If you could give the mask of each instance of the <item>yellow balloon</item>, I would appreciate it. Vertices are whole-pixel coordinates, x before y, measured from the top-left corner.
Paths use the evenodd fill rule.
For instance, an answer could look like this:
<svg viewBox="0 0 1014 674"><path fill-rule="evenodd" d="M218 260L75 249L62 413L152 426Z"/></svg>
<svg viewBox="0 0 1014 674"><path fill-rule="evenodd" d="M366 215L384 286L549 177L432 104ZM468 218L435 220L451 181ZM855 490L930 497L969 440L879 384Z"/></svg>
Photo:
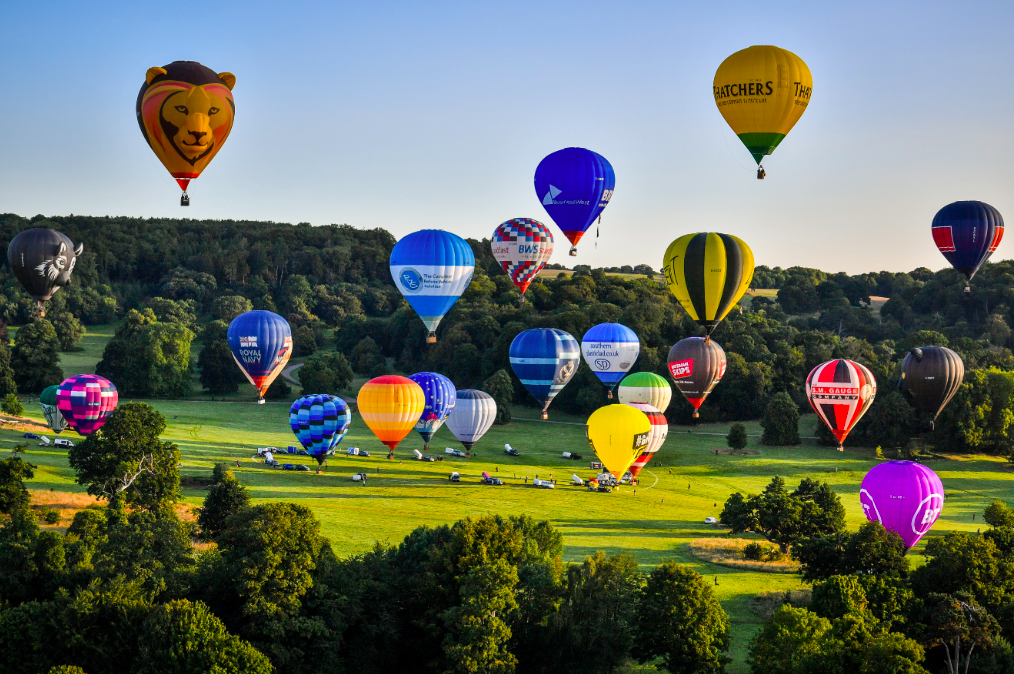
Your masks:
<svg viewBox="0 0 1014 674"><path fill-rule="evenodd" d="M357 398L358 409L364 421L378 439L393 451L400 441L414 428L424 409L425 397L422 388L413 380L397 375L386 375L369 380L361 389Z"/></svg>
<svg viewBox="0 0 1014 674"><path fill-rule="evenodd" d="M599 408L588 418L586 431L590 445L605 468L617 478L621 478L638 455L647 447L652 424L642 411L624 404L613 404Z"/></svg>
<svg viewBox="0 0 1014 674"><path fill-rule="evenodd" d="M695 233L685 235L672 242L666 250L663 261L663 269L669 289L691 317L704 327L709 335L718 324L742 297L750 286L754 271L754 257L748 245L737 237L718 233Z"/></svg>
<svg viewBox="0 0 1014 674"><path fill-rule="evenodd" d="M759 164L765 155L770 155L798 121L807 108L813 85L811 73L804 61L791 52L774 46L753 46L730 55L719 67L713 81L713 91L716 103L722 115Z"/></svg>

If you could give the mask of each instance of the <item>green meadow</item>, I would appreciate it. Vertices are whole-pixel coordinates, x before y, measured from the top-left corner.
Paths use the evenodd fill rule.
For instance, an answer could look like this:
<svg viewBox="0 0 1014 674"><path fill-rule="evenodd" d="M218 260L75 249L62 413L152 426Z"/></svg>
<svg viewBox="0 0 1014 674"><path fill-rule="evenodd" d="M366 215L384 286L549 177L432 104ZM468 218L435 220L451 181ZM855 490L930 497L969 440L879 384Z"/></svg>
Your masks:
<svg viewBox="0 0 1014 674"><path fill-rule="evenodd" d="M863 522L858 493L863 474L876 462L872 449L837 451L806 438L798 447L769 447L758 444L761 428L756 422L746 424L751 437L746 454L723 454L728 424L671 427L667 442L642 474L638 488L624 486L609 494L568 486L572 474L590 477L589 461L595 459L586 441L583 420L550 411L550 422L536 421L536 410L518 406L513 423L492 428L477 445L472 459L445 457L444 447L462 448L445 427L433 439L429 453L445 460L430 463L412 460L412 449L422 449L422 441L414 431L400 444L393 462L357 414L342 444L370 451L371 457L333 456L325 473L274 470L253 459L257 447L295 445L288 423L288 401L255 405L252 386L229 399L149 400L169 421L164 437L180 445L182 478L207 478L214 463L226 460L257 501L288 500L311 507L339 555L359 554L379 543L396 544L415 527L444 525L467 516L525 514L550 521L564 534L566 560L577 561L597 550L632 553L646 569L666 558L688 564L718 584L713 587L733 621L733 671L745 671L746 645L761 620L747 607L754 594L800 588L798 575L747 571L701 562L688 553L691 540L727 535L704 519L719 516L724 500L733 492L758 492L777 474L793 486L806 476L830 483L843 500L851 529ZM977 531L981 518L971 519L994 499L1014 500L1014 475L1005 460L984 456L963 456L927 462L942 478L947 494L942 516L928 536L940 536L951 530ZM25 458L39 467L31 489L81 492L64 452L31 446ZM93 328L82 342L83 351L62 355L66 374L92 371L112 328ZM206 491L200 487L184 486L185 503L199 506ZM0 429L0 448L7 450L20 440L20 433ZM478 483L483 470L500 477L507 483L498 488ZM556 490L534 489L530 481L536 477L557 479ZM801 435L812 436L815 417L807 414L800 422ZM27 415L42 421L36 397L26 401ZM278 455L279 461L317 465L310 457ZM505 442L522 452L518 458L504 455ZM562 458L563 451L582 453L581 462ZM360 471L370 475L365 485L350 478ZM447 480L452 470L461 473L460 484ZM919 564L921 544L911 554Z"/></svg>

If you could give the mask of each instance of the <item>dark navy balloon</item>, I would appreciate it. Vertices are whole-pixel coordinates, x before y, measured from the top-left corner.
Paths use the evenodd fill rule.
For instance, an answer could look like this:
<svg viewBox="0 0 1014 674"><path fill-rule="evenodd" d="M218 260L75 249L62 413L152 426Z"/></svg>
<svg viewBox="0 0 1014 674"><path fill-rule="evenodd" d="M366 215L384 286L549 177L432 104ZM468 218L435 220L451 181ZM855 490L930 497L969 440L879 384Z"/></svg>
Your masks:
<svg viewBox="0 0 1014 674"><path fill-rule="evenodd" d="M415 427L423 439L427 450L434 434L445 421L455 405L457 391L451 380L442 374L431 372L420 372L408 377L422 388L424 395L424 409Z"/></svg>
<svg viewBox="0 0 1014 674"><path fill-rule="evenodd" d="M934 241L940 251L954 268L965 275L969 281L997 248L1003 238L1004 226L1001 214L990 205L977 201L959 201L946 206L937 213L932 222L932 233ZM970 289L966 282L966 293Z"/></svg>
<svg viewBox="0 0 1014 674"><path fill-rule="evenodd" d="M228 329L227 337L230 348L235 360L247 378L259 391L260 396L259 403L263 403L265 394L273 381L283 369L291 356L292 348L292 339L289 324L280 316L270 311L257 310L247 312L233 319Z"/></svg>
<svg viewBox="0 0 1014 674"><path fill-rule="evenodd" d="M291 429L308 454L322 464L329 451L339 443L349 428L351 416L348 406L341 398L325 394L315 394L301 397L292 404L289 417Z"/></svg>
<svg viewBox="0 0 1014 674"><path fill-rule="evenodd" d="M550 154L542 160L536 170L534 182L537 195L549 215L573 245L569 254L576 255L577 243L609 202L614 191L615 177L612 166L603 156L583 148L567 148Z"/></svg>
<svg viewBox="0 0 1014 674"><path fill-rule="evenodd" d="M521 332L512 342L509 352L510 361L515 374L530 393L543 405L542 419L548 418L548 408L553 399L574 376L580 364L581 352L577 340L567 332L558 329L538 328Z"/></svg>

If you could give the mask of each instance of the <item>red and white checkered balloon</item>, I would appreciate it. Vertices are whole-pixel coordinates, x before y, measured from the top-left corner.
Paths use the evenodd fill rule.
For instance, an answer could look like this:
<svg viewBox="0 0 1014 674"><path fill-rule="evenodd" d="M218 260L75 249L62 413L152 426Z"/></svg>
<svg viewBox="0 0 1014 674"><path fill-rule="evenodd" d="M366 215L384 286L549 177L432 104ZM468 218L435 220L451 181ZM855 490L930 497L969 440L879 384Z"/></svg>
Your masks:
<svg viewBox="0 0 1014 674"><path fill-rule="evenodd" d="M516 218L505 222L498 226L491 237L491 248L493 255L521 293L523 302L525 293L530 284L538 275L552 255L554 240L549 228L539 221L528 218Z"/></svg>

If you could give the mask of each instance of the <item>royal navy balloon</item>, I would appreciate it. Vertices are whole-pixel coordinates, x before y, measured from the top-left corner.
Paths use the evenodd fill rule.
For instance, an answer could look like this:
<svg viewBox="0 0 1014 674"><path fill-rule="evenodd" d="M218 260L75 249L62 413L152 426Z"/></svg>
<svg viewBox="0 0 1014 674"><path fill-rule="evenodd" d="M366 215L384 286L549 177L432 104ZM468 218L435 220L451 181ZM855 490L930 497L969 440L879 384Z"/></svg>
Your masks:
<svg viewBox="0 0 1014 674"><path fill-rule="evenodd" d="M534 182L537 195L549 215L572 244L570 255L576 255L577 243L608 204L613 194L615 183L615 176L612 166L604 157L588 149L572 147L560 150L545 157L537 167Z"/></svg>
<svg viewBox="0 0 1014 674"><path fill-rule="evenodd" d="M412 375L408 378L415 382L422 388L425 398L424 409L415 427L424 440L427 451L432 437L448 417L456 402L456 390L451 380L441 374L433 372L420 372Z"/></svg>
<svg viewBox="0 0 1014 674"><path fill-rule="evenodd" d="M435 332L441 320L469 285L474 271L475 260L473 251L465 240L446 231L429 229L415 232L404 237L394 247L390 256L390 271L395 284L410 305L420 317L428 330L427 343L436 342Z"/></svg>
<svg viewBox="0 0 1014 674"><path fill-rule="evenodd" d="M640 346L638 336L629 327L616 323L603 323L590 328L582 338L581 347L585 362L600 381L607 387L609 400L613 398L613 390L624 377L637 359Z"/></svg>
<svg viewBox="0 0 1014 674"><path fill-rule="evenodd" d="M292 339L289 324L280 316L270 311L256 310L247 312L233 319L228 329L227 338L234 359L246 377L259 391L258 404L264 404L264 396L271 384L284 368L292 354Z"/></svg>
<svg viewBox="0 0 1014 674"><path fill-rule="evenodd" d="M580 348L575 338L565 331L548 328L537 328L524 331L515 337L510 347L509 355L512 368L523 385L542 405L542 419L548 419L548 408L554 398L575 375L579 366L581 357Z"/></svg>
<svg viewBox="0 0 1014 674"><path fill-rule="evenodd" d="M1004 230L1002 215L990 205L977 201L959 201L945 206L935 216L932 223L932 236L939 250L953 267L970 281L977 271L989 258L1001 242ZM967 282L965 292L971 292Z"/></svg>
<svg viewBox="0 0 1014 674"><path fill-rule="evenodd" d="M68 378L61 383L56 393L57 407L71 428L82 435L88 435L103 426L118 404L118 393L111 381L97 375L83 374Z"/></svg>
<svg viewBox="0 0 1014 674"><path fill-rule="evenodd" d="M897 532L908 548L913 547L938 519L944 503L944 490L940 479L933 471L924 465L908 461L889 461L875 466L867 473L861 484L860 501L865 515L869 521L879 522L888 529Z"/></svg>
<svg viewBox="0 0 1014 674"><path fill-rule="evenodd" d="M78 256L83 253L84 243L79 243L76 247L66 235L51 229L37 228L23 231L12 239L8 248L8 261L16 278L24 288L36 301L42 315L44 316L43 302L49 300L59 288L68 285Z"/></svg>

